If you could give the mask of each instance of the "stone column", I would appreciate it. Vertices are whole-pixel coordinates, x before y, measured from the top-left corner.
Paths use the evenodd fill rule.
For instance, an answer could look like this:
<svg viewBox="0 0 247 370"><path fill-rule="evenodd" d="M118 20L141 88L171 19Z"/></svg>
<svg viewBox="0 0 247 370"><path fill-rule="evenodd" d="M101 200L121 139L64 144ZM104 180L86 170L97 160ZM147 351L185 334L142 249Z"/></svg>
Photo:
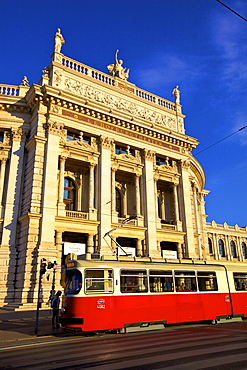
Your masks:
<svg viewBox="0 0 247 370"><path fill-rule="evenodd" d="M177 247L178 259L182 259L183 257L182 245L179 243L177 243Z"/></svg>
<svg viewBox="0 0 247 370"><path fill-rule="evenodd" d="M161 219L164 220L166 219L165 210L165 196L164 192L160 192L160 203L161 215Z"/></svg>
<svg viewBox="0 0 247 370"><path fill-rule="evenodd" d="M43 186L42 190L43 192L42 213L40 237L40 246L44 251L50 248L54 248L54 237L55 223L57 196L57 187L53 185L57 183L58 164L59 148L59 142L60 138L59 136L63 126L55 122L48 122L47 127L47 141L45 149L44 168L43 182ZM43 256L41 254L41 259Z"/></svg>
<svg viewBox="0 0 247 370"><path fill-rule="evenodd" d="M98 219L100 220L99 231L99 245L101 248L100 254L112 254L111 250L107 244L104 238L105 233L111 229L111 201L112 197L111 192L111 181L112 183L111 174L111 152L113 140L106 137L101 136L100 141L100 149L99 168L98 166L99 174L99 211L100 213Z"/></svg>
<svg viewBox="0 0 247 370"><path fill-rule="evenodd" d="M158 208L158 195L157 186L158 178L155 178L154 176L154 184L155 200L155 208L156 218L159 219Z"/></svg>
<svg viewBox="0 0 247 370"><path fill-rule="evenodd" d="M94 171L95 165L94 163L90 163L89 168L89 211L93 209L94 209Z"/></svg>
<svg viewBox="0 0 247 370"><path fill-rule="evenodd" d="M116 177L116 173L117 169L116 168L112 168L111 171L111 204L112 222L114 223L118 223L118 214L116 210L116 185L115 181Z"/></svg>
<svg viewBox="0 0 247 370"><path fill-rule="evenodd" d="M59 180L59 184L58 201L58 211L61 216L61 211L65 213L65 205L63 201L64 195L64 178L65 166L65 162L67 158L67 156L60 155L60 167Z"/></svg>
<svg viewBox="0 0 247 370"><path fill-rule="evenodd" d="M241 242L240 237L237 236L236 238L236 242L237 254L239 261L240 261L244 262L244 258L242 250Z"/></svg>
<svg viewBox="0 0 247 370"><path fill-rule="evenodd" d="M180 221L179 216L178 200L177 189L177 185L174 184L173 187L174 203L175 219L175 221Z"/></svg>
<svg viewBox="0 0 247 370"><path fill-rule="evenodd" d="M24 149L26 136L22 129L12 130L12 143L8 175L4 182L5 162L1 171L1 176L2 188L0 189L6 188L6 195L4 200L2 196L2 207L3 205L2 213L3 221L2 240L0 248L1 272L2 278L0 281L0 302L13 302L15 297L15 289L14 282L16 278L15 274L16 270L17 244L16 246L17 226L20 207L21 189L24 161Z"/></svg>
<svg viewBox="0 0 247 370"><path fill-rule="evenodd" d="M137 256L142 256L142 240L141 239L137 239L137 251L136 249Z"/></svg>
<svg viewBox="0 0 247 370"><path fill-rule="evenodd" d="M146 246L147 254L152 257L159 257L160 255L157 249L156 222L156 210L155 203L156 205L155 194L155 185L153 181L149 179L153 179L154 173L154 166L155 152L148 150L144 149L144 160L143 179L144 215L144 219L146 230L146 240L145 242Z"/></svg>
<svg viewBox="0 0 247 370"><path fill-rule="evenodd" d="M190 161L189 160L181 162L181 203L183 228L186 233L185 239L185 243L186 257L191 258L196 258L197 254L195 248L194 237L192 217L191 202L191 193L190 168Z"/></svg>
<svg viewBox="0 0 247 370"><path fill-rule="evenodd" d="M217 236L214 232L212 235L213 235L212 242L213 240L213 250L215 257L215 259L221 259L221 257L219 253L218 241Z"/></svg>
<svg viewBox="0 0 247 370"><path fill-rule="evenodd" d="M127 185L125 182L123 185L123 196L122 201L123 211L123 215L124 217L128 217L127 210Z"/></svg>
<svg viewBox="0 0 247 370"><path fill-rule="evenodd" d="M231 250L229 243L229 239L228 235L225 235L225 240L223 240L225 245L224 244L225 248L225 253L228 260L232 261L233 259L232 253Z"/></svg>
<svg viewBox="0 0 247 370"><path fill-rule="evenodd" d="M138 217L141 213L140 200L140 174L136 174L135 177L135 183L136 199L136 214Z"/></svg>
<svg viewBox="0 0 247 370"><path fill-rule="evenodd" d="M200 260L202 256L202 251L200 237L200 226L198 214L197 194L198 189L197 188L195 184L196 183L192 183L192 187L193 195L194 205L195 221L195 225L197 237L198 245L199 256Z"/></svg>
<svg viewBox="0 0 247 370"><path fill-rule="evenodd" d="M96 210L94 206L95 190L94 171L96 164L97 163L90 163L89 170L89 219L92 220L96 220L97 218L97 214Z"/></svg>
<svg viewBox="0 0 247 370"><path fill-rule="evenodd" d="M1 164L0 181L0 219L2 216L2 211L3 213L2 204L3 191L4 185L4 181L5 177L6 167L7 158L2 158L1 160Z"/></svg>
<svg viewBox="0 0 247 370"><path fill-rule="evenodd" d="M19 204L22 179L23 167L25 142L26 136L22 129L12 130L12 146L10 163L9 168L9 175L8 180L6 197L4 207L4 218L2 240L2 245L10 245L15 246L16 240L16 236L17 222L19 215Z"/></svg>
<svg viewBox="0 0 247 370"><path fill-rule="evenodd" d="M94 235L92 234L88 234L87 244L87 248L86 252L87 256L87 259L90 259L91 258L91 254L94 253L94 241L93 239Z"/></svg>

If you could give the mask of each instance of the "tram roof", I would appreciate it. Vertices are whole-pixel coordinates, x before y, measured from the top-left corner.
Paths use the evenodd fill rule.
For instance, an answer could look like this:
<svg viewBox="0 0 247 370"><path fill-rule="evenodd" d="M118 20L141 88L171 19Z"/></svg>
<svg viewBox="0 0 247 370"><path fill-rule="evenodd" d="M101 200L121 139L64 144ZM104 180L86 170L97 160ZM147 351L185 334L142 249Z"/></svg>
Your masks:
<svg viewBox="0 0 247 370"><path fill-rule="evenodd" d="M71 260L66 263L67 268L74 268L78 267L83 268L108 268L106 267L115 268L131 268L135 269L146 268L173 269L186 269L193 270L191 269L208 270L221 270L225 268L230 271L247 271L246 265L242 263L235 264L230 262L225 261L221 263L212 261L189 259L168 259L145 257L137 257L115 256L106 256L104 255L99 258L87 260L85 259Z"/></svg>

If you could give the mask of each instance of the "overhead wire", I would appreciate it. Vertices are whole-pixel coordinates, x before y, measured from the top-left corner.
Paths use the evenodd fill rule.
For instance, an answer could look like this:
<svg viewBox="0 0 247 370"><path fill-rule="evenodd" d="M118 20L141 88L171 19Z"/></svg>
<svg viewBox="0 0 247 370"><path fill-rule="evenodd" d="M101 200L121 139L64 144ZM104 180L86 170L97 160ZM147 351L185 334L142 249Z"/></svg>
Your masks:
<svg viewBox="0 0 247 370"><path fill-rule="evenodd" d="M241 18L245 21L247 21L247 19L245 18L241 15L225 4L221 1L220 0L216 0L216 1L228 9L235 14Z"/></svg>
<svg viewBox="0 0 247 370"><path fill-rule="evenodd" d="M240 131L245 130L243 129L247 128L247 126L243 126L243 127L234 132L227 136L212 144L199 152L194 154L194 156L196 156L207 150L212 147L216 145L230 137L234 135Z"/></svg>

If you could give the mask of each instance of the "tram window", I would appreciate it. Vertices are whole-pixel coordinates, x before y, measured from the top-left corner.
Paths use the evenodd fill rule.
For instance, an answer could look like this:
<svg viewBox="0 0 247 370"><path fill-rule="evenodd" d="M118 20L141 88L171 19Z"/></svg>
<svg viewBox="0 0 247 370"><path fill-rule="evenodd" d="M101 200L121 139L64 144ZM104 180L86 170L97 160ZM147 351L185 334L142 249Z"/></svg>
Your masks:
<svg viewBox="0 0 247 370"><path fill-rule="evenodd" d="M121 284L121 292L124 293L143 293L148 291L147 272L146 270L123 270L122 269L120 278Z"/></svg>
<svg viewBox="0 0 247 370"><path fill-rule="evenodd" d="M86 270L85 273L85 284L86 294L105 293L112 293L113 291L113 271L110 269L104 269L96 270L91 269L93 270Z"/></svg>
<svg viewBox="0 0 247 370"><path fill-rule="evenodd" d="M150 270L149 272L149 276L150 292L170 292L174 290L173 282L172 271L158 270Z"/></svg>
<svg viewBox="0 0 247 370"><path fill-rule="evenodd" d="M245 273L233 273L235 289L238 291L241 291L246 290L247 292L247 274Z"/></svg>
<svg viewBox="0 0 247 370"><path fill-rule="evenodd" d="M198 279L198 283L199 291L218 291L218 287L217 283L216 274L215 272L202 271L198 271L197 274Z"/></svg>
<svg viewBox="0 0 247 370"><path fill-rule="evenodd" d="M67 270L66 275L66 281L65 294L69 295L72 294L77 294L80 292L82 285L82 276L80 271L76 270Z"/></svg>
<svg viewBox="0 0 247 370"><path fill-rule="evenodd" d="M175 271L175 281L176 291L179 292L186 292L197 291L196 281L195 272L193 271Z"/></svg>

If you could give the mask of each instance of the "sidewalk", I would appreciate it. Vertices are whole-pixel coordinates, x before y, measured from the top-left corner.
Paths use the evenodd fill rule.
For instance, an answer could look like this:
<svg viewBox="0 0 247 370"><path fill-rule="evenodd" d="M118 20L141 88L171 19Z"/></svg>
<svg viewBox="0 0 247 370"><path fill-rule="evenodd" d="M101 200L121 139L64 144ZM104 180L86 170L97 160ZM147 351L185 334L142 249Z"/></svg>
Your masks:
<svg viewBox="0 0 247 370"><path fill-rule="evenodd" d="M16 341L36 338L36 337L53 335L59 333L62 329L53 330L51 326L52 309L47 309L39 310L38 331L37 335L35 334L36 318L36 311L7 311L0 308L0 344L12 341Z"/></svg>

